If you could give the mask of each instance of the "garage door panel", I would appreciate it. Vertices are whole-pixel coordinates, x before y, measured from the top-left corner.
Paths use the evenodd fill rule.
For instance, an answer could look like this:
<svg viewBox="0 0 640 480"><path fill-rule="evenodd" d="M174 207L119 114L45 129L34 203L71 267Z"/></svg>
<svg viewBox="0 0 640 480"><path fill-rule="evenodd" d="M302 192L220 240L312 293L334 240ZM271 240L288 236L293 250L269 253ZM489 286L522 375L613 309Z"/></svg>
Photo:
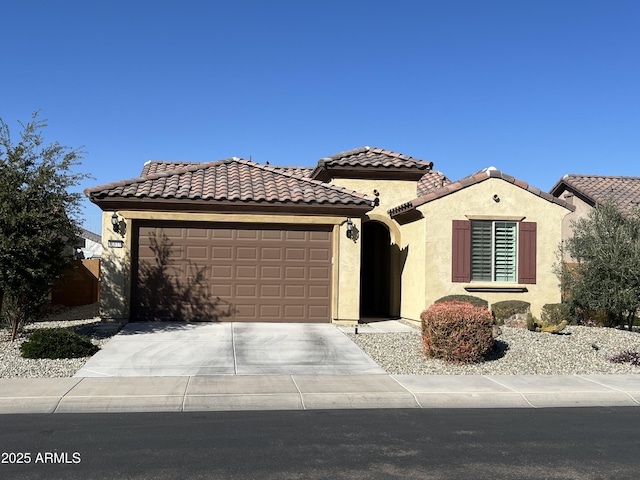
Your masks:
<svg viewBox="0 0 640 480"><path fill-rule="evenodd" d="M298 285L284 285L285 294L286 299L300 299L305 298L305 286L297 284Z"/></svg>
<svg viewBox="0 0 640 480"><path fill-rule="evenodd" d="M202 260L207 260L208 250L206 245L190 245L186 247L186 252L187 258L193 261Z"/></svg>
<svg viewBox="0 0 640 480"><path fill-rule="evenodd" d="M278 265L274 266L260 266L260 273L261 279L266 280L278 280L278 281L282 280L282 272L283 268Z"/></svg>
<svg viewBox="0 0 640 480"><path fill-rule="evenodd" d="M306 267L302 266L295 267L284 267L285 275L285 280L289 281L292 280L304 280L306 277Z"/></svg>
<svg viewBox="0 0 640 480"><path fill-rule="evenodd" d="M229 229L219 228L215 228L217 229L207 230L209 238L213 240L224 239L230 240L233 239L233 230Z"/></svg>
<svg viewBox="0 0 640 480"><path fill-rule="evenodd" d="M328 286L324 285L309 285L308 290L308 297L311 299L322 299L327 298L329 294L329 290Z"/></svg>
<svg viewBox="0 0 640 480"><path fill-rule="evenodd" d="M232 272L234 268L230 265L211 265L211 280L215 282L226 282L230 281L233 277Z"/></svg>
<svg viewBox="0 0 640 480"><path fill-rule="evenodd" d="M134 289L134 305L139 319L153 319L159 315L160 307L155 312L153 303L168 303L168 299L158 294L162 289L148 284L150 278L144 278L156 263L154 248L160 238L166 240L170 258L165 270L167 284L171 284L174 293L170 301L178 305L166 310L179 311L180 318L161 318L168 320L190 319L206 310L208 303L233 309L231 315L215 317L222 321L311 322L330 322L332 226L269 225L211 224L184 223L179 227L168 226L168 221L154 225L137 225L137 279ZM184 298L205 290L204 298ZM153 297L153 301L140 302L140 309L135 304L144 297ZM191 287L186 293L179 294L181 287Z"/></svg>
<svg viewBox="0 0 640 480"><path fill-rule="evenodd" d="M257 298L257 285L253 284L240 284L235 286L235 298L249 298L253 299Z"/></svg>
<svg viewBox="0 0 640 480"><path fill-rule="evenodd" d="M306 256L307 248L295 248L289 247L285 249L285 257L286 261L293 262L298 262L306 260Z"/></svg>
<svg viewBox="0 0 640 480"><path fill-rule="evenodd" d="M323 249L317 248L309 248L308 252L309 254L309 261L314 262L326 262L330 260L330 255L331 255L329 250L324 248Z"/></svg>
<svg viewBox="0 0 640 480"><path fill-rule="evenodd" d="M311 280L328 280L330 277L330 267L308 267L308 278Z"/></svg>
<svg viewBox="0 0 640 480"><path fill-rule="evenodd" d="M293 321L300 321L295 319L301 319L305 317L305 306L301 305L284 305L284 316L286 320Z"/></svg>
<svg viewBox="0 0 640 480"><path fill-rule="evenodd" d="M272 240L280 242L284 239L284 236L282 231L273 229L275 230L261 230L260 233L260 238L263 240Z"/></svg>
<svg viewBox="0 0 640 480"><path fill-rule="evenodd" d="M233 246L215 246L211 248L211 260L227 260L231 261L233 258Z"/></svg>
<svg viewBox="0 0 640 480"><path fill-rule="evenodd" d="M259 238L259 231L255 230L248 230L242 229L236 231L236 239L239 240L250 240L254 242L258 240Z"/></svg>
<svg viewBox="0 0 640 480"><path fill-rule="evenodd" d="M235 269L236 271L236 277L240 279L252 279L257 280L258 271L258 267L254 265L237 265Z"/></svg>
<svg viewBox="0 0 640 480"><path fill-rule="evenodd" d="M261 247L260 250L260 257L259 255L261 261L275 261L280 262L282 259L282 249L279 247Z"/></svg>
<svg viewBox="0 0 640 480"><path fill-rule="evenodd" d="M329 242L331 238L331 232L327 231L310 231L308 240L311 242L315 242L324 243Z"/></svg>
<svg viewBox="0 0 640 480"><path fill-rule="evenodd" d="M260 285L260 297L265 299L274 298L278 299L282 297L283 293L283 286L279 284L273 285Z"/></svg>
<svg viewBox="0 0 640 480"><path fill-rule="evenodd" d="M254 261L258 260L258 247L237 247L236 252L236 260L249 260Z"/></svg>

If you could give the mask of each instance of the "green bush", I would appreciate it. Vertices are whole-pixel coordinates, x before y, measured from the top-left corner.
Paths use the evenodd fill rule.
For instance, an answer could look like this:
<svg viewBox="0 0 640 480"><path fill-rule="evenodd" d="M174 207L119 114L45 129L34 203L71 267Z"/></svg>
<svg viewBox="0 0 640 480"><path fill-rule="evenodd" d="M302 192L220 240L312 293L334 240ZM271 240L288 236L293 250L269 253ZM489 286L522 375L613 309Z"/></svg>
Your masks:
<svg viewBox="0 0 640 480"><path fill-rule="evenodd" d="M84 337L63 328L39 329L30 334L28 338L20 347L21 354L24 358L43 359L77 358L90 356L96 353L99 349L86 337Z"/></svg>
<svg viewBox="0 0 640 480"><path fill-rule="evenodd" d="M468 295L450 295L440 298L433 303L440 303L456 301L461 302L466 302L470 303L474 306L479 307L483 307L488 308L488 302L485 300L479 297Z"/></svg>
<svg viewBox="0 0 640 480"><path fill-rule="evenodd" d="M578 322L587 326L610 327L616 327L619 323L619 319L612 313L603 309L597 310L582 308L577 308L576 311Z"/></svg>
<svg viewBox="0 0 640 480"><path fill-rule="evenodd" d="M497 302L491 305L491 310L497 321L501 324L507 319L516 314L526 314L530 308L530 303L528 302L517 300L506 300L504 301Z"/></svg>
<svg viewBox="0 0 640 480"><path fill-rule="evenodd" d="M556 303L554 304L545 304L542 309L541 316L542 322L546 322L550 325L557 325L564 321L568 321L570 313L568 304L562 303Z"/></svg>
<svg viewBox="0 0 640 480"><path fill-rule="evenodd" d="M493 328L494 322L492 314L487 308L474 306L467 302L453 302L435 303L421 314L422 335L424 344L424 354L430 357L456 363L474 363L482 361L494 345Z"/></svg>

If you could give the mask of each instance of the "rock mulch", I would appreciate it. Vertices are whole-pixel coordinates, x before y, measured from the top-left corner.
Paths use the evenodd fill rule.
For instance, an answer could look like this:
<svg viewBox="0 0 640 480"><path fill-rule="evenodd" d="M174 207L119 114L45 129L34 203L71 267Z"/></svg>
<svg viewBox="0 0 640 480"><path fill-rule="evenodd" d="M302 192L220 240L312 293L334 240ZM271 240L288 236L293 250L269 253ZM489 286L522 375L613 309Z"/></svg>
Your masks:
<svg viewBox="0 0 640 480"><path fill-rule="evenodd" d="M496 340L495 350L485 362L472 365L456 365L425 357L422 353L422 338L418 329L413 333L365 334L347 334L353 341L389 374L426 375L430 374L445 375L484 374L489 375L563 375L586 374L640 374L640 367L627 364L611 363L607 357L625 350L640 350L640 333L616 329L579 326L569 326L560 334L538 333L522 328L502 326L500 335Z"/></svg>
<svg viewBox="0 0 640 480"><path fill-rule="evenodd" d="M2 328L0 332L0 378L32 378L55 377L71 377L85 364L89 357L70 359L27 359L22 357L20 353L20 346L27 338L29 333L36 329L45 328L68 328L81 335L88 336L95 345L102 346L109 340L111 334L104 334L94 328L100 325L100 318L98 314L98 303L71 308L57 308L49 315L38 321L26 326L23 332L19 334L15 341L11 342L9 330Z"/></svg>

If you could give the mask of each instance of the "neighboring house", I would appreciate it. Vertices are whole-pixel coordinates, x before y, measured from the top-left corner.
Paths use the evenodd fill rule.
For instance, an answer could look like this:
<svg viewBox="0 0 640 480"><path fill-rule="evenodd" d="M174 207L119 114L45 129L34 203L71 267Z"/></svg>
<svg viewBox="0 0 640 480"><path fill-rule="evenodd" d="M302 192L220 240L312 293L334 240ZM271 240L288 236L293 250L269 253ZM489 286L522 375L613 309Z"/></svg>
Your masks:
<svg viewBox="0 0 640 480"><path fill-rule="evenodd" d="M491 302L516 298L530 302L536 315L544 304L560 302L560 289L552 268L561 235L562 220L575 207L492 168L453 183L426 161L377 148L363 147L320 159L315 168L275 167L235 158L208 163L172 162L146 162L140 177L84 190L86 195L103 210L104 251L102 269L101 312L104 319L131 320L172 319L295 322L355 322L364 317L401 317L418 319L421 312L439 298L451 294L474 294Z"/></svg>
<svg viewBox="0 0 640 480"><path fill-rule="evenodd" d="M101 235L96 234L80 227L80 234L77 239L76 246L76 258L81 259L92 259L101 258L102 254L102 239Z"/></svg>
<svg viewBox="0 0 640 480"><path fill-rule="evenodd" d="M563 233L562 237L563 242L573 236L572 223L581 218L586 218L594 207L602 204L608 200L614 200L623 212L628 213L640 206L640 177L620 176L609 176L569 174L562 177L551 189L549 194L566 201L575 207L573 212L565 217L562 224Z"/></svg>

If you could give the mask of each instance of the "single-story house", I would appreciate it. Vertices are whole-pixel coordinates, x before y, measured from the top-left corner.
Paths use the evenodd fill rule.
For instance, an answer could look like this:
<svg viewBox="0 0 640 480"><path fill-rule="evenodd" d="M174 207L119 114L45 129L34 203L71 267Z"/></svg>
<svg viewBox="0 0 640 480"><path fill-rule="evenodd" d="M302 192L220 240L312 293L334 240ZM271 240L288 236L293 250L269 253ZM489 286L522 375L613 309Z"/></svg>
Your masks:
<svg viewBox="0 0 640 480"><path fill-rule="evenodd" d="M236 158L207 163L153 161L145 163L140 177L84 190L86 195L103 210L103 247L101 314L105 320L209 320L299 322L354 322L367 317L401 317L418 320L421 312L439 298L452 294L473 294L491 302L517 299L530 302L536 316L544 304L560 302L560 289L552 268L562 236L562 221L576 207L491 167L455 182L432 168L434 163L378 148L364 147L321 158L313 168L276 167Z"/></svg>
<svg viewBox="0 0 640 480"><path fill-rule="evenodd" d="M102 252L102 240L101 235L92 232L83 228L80 228L80 232L76 239L76 250L74 256L77 259L97 259L101 258Z"/></svg>
<svg viewBox="0 0 640 480"><path fill-rule="evenodd" d="M624 213L629 213L640 206L640 177L624 176L606 176L598 175L566 174L549 190L552 195L573 205L576 209L563 219L563 242L573 236L572 222L587 217L592 209L597 205L601 205L608 200L613 200ZM570 261L569 257L564 259Z"/></svg>

